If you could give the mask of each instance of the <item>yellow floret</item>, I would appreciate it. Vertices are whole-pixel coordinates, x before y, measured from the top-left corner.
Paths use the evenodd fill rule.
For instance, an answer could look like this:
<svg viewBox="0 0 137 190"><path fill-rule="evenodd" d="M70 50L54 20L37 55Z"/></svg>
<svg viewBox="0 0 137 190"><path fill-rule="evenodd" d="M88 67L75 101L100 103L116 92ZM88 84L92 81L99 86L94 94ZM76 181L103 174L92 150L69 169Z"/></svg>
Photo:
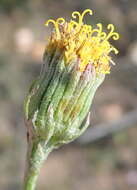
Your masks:
<svg viewBox="0 0 137 190"><path fill-rule="evenodd" d="M66 22L64 18L59 18L56 20L49 19L46 23L47 26L50 22L54 24L55 30L52 34L46 49L48 51L52 51L53 47L57 47L58 48L63 49L65 58L67 65L72 60L76 58L80 59L80 65L79 67L81 72L83 72L88 64L92 64L95 66L96 72L97 73L102 73L106 74L110 72L110 63L112 63L111 57L108 55L113 51L116 55L118 52L118 50L110 44L109 40L111 37L114 41L119 39L119 34L115 32L114 31L114 25L110 24L106 27L109 31L109 33L108 34L102 31L102 24L100 23L97 24L97 28L93 29L91 25L84 24L83 19L86 13L88 13L92 16L92 12L90 9L86 9L82 14L76 11L72 13L72 18L74 18L69 21L71 22ZM72 20L75 19L78 18L78 21Z"/></svg>

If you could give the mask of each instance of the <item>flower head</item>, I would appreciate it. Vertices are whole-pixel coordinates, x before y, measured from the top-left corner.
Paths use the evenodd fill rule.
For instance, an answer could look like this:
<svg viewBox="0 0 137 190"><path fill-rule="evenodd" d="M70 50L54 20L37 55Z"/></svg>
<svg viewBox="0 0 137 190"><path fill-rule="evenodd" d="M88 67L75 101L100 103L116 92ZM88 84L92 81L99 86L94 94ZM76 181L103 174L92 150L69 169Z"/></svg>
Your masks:
<svg viewBox="0 0 137 190"><path fill-rule="evenodd" d="M113 47L109 41L111 37L114 41L119 39L119 34L116 32L114 32L114 25L112 24L107 25L108 33L105 32L101 29L103 28L101 23L97 23L97 28L94 28L90 25L85 24L83 20L85 15L85 14L90 13L88 14L92 15L92 10L88 9L87 9L81 14L77 11L73 12L72 15L72 19L68 22L63 18L59 18L56 20L49 19L46 23L47 26L50 22L54 25L54 29L55 29L52 33L48 44L46 50L46 52L51 52L55 48L57 48L63 51L66 64L69 64L72 60L77 59L79 59L79 69L82 73L89 64L90 64L95 67L96 73L102 73L106 74L110 72L110 63L114 63L111 59L110 52L114 51L113 52L117 55L118 51L115 47Z"/></svg>
<svg viewBox="0 0 137 190"><path fill-rule="evenodd" d="M31 131L29 127L29 133L34 133L29 136L43 140L54 147L57 147L62 144L67 143L75 139L82 134L89 124L87 117L90 109L93 98L97 89L103 81L106 74L110 72L110 64L112 61L110 56L110 52L119 53L110 43L109 40L111 37L116 41L119 37L118 33L114 32L114 26L111 24L107 25L109 30L108 34L102 31L102 24L99 23L95 29L90 25L84 24L83 19L85 14L88 13L92 14L91 10L87 9L81 14L76 11L71 14L73 19L67 22L62 18L58 18L56 21L51 19L46 22L46 25L53 22L55 30L52 33L45 51L44 58L44 62L40 74L31 87L25 102L25 113L27 121L31 124ZM72 20L78 18L78 21Z"/></svg>

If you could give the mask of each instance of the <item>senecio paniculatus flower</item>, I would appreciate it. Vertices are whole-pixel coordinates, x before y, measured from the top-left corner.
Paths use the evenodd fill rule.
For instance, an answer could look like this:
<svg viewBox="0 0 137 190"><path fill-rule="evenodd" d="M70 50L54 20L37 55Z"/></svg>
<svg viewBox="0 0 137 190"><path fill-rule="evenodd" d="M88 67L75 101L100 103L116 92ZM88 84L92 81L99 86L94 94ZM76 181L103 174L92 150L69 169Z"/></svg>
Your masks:
<svg viewBox="0 0 137 190"><path fill-rule="evenodd" d="M81 135L89 125L89 110L95 93L97 89L103 81L106 74L110 73L110 65L114 63L110 55L111 52L118 53L118 50L109 43L110 38L117 41L119 38L119 34L114 31L114 27L111 23L107 27L108 31L107 33L102 30L102 24L99 22L95 28L90 25L85 24L83 20L86 13L92 15L92 11L90 9L86 9L82 14L76 11L72 13L72 19L68 22L63 18L59 18L56 20L49 19L46 23L47 27L51 22L54 27L44 53L44 63L41 70L40 75L32 84L25 102L25 109L26 121L28 132L29 151L28 156L28 168L25 181L25 190L34 189L34 185L38 175L41 164L43 163L47 156L54 148L58 148L60 145L68 143L72 141Z"/></svg>

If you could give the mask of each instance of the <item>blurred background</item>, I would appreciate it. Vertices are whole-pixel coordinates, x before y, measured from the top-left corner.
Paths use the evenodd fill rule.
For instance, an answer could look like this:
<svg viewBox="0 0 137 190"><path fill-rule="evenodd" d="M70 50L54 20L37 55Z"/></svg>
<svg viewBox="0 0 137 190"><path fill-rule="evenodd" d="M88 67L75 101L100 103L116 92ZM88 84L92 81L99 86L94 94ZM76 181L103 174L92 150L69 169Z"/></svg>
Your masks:
<svg viewBox="0 0 137 190"><path fill-rule="evenodd" d="M111 75L107 75L105 81L97 92L93 102L91 114L91 128L78 140L55 151L50 155L41 172L37 189L46 190L120 190L137 190L137 0L63 0L65 1L57 0L0 0L0 190L17 190L21 189L23 179L27 144L26 141L26 129L24 124L23 105L23 101L29 87L30 83L39 73L43 54L50 30L43 25L47 19L61 17L69 18L73 10L82 11L87 8L93 9L94 13L92 17L86 17L85 20L90 24L94 25L100 22L106 26L110 23L114 24L121 37L119 41L113 44L121 51L115 60L116 64L112 69Z"/></svg>

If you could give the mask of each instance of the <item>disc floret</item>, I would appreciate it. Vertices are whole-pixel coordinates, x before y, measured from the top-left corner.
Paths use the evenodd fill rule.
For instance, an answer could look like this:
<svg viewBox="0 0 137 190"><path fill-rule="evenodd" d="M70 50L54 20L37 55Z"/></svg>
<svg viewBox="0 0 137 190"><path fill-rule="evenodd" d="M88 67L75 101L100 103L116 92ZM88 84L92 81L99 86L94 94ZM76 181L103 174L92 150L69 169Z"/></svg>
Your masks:
<svg viewBox="0 0 137 190"><path fill-rule="evenodd" d="M119 39L119 34L116 32L114 32L114 25L112 24L108 24L107 29L109 30L108 34L102 30L103 27L101 23L97 23L97 28L93 28L91 25L85 24L83 20L85 15L85 14L89 13L91 15L93 14L92 10L88 9L87 9L81 14L77 11L73 12L72 15L72 19L68 22L63 18L59 18L56 20L49 19L46 23L47 26L49 23L53 23L55 30L53 31L46 49L47 52L50 51L55 47L60 49L63 50L66 63L68 64L74 59L79 58L80 62L80 63L79 67L81 72L83 72L88 64L93 64L96 70L96 73L101 73L105 74L110 73L110 63L113 63L110 53L113 51L117 55L118 51L109 41L111 37L114 41Z"/></svg>

